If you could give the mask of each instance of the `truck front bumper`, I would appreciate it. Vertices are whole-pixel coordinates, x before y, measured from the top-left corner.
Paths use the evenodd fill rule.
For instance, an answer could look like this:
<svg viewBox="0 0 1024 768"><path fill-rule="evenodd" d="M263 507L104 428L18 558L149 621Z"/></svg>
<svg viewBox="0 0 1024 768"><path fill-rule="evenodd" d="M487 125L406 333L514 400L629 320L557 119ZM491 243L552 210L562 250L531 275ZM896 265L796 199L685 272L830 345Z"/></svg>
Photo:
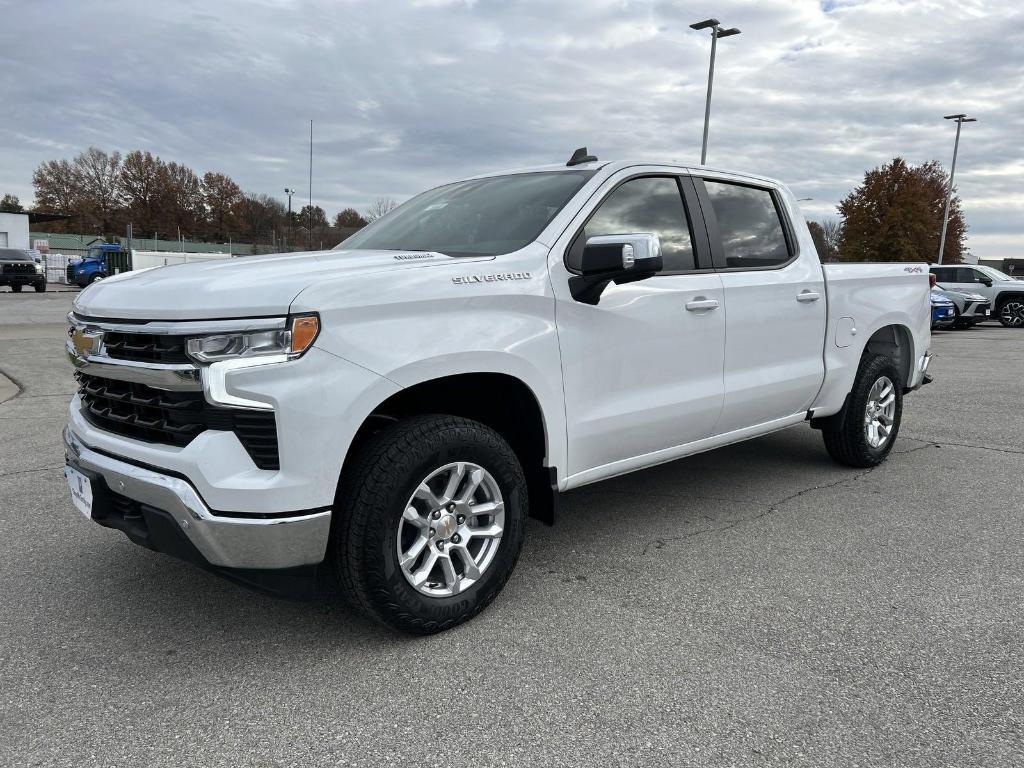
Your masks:
<svg viewBox="0 0 1024 768"><path fill-rule="evenodd" d="M65 427L63 435L67 465L90 479L93 501L90 518L102 526L121 530L133 541L149 548L217 569L265 571L299 568L320 563L325 557L332 513L330 508L293 513L245 516L239 513L224 515L210 509L187 480L118 459L88 447L69 427Z"/></svg>

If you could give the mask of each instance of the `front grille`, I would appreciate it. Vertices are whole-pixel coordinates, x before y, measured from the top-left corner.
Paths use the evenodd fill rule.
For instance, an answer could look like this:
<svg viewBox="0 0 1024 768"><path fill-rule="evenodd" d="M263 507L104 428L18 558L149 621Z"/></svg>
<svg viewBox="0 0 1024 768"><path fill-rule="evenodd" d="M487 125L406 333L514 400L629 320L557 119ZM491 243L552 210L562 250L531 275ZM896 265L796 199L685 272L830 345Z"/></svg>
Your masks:
<svg viewBox="0 0 1024 768"><path fill-rule="evenodd" d="M35 265L30 263L6 263L2 265L2 274L7 275L36 275L36 270Z"/></svg>
<svg viewBox="0 0 1024 768"><path fill-rule="evenodd" d="M182 447L188 445L196 436L207 430L233 431L259 469L280 469L275 416L273 412L253 411L215 407L206 402L202 392L175 392L159 390L142 384L112 380L90 375L80 371L75 374L78 380L83 416L96 427L117 434L145 441Z"/></svg>
<svg viewBox="0 0 1024 768"><path fill-rule="evenodd" d="M124 333L108 331L104 333L103 341L106 354L113 358L140 362L174 364L190 362L185 350L186 337L138 333Z"/></svg>

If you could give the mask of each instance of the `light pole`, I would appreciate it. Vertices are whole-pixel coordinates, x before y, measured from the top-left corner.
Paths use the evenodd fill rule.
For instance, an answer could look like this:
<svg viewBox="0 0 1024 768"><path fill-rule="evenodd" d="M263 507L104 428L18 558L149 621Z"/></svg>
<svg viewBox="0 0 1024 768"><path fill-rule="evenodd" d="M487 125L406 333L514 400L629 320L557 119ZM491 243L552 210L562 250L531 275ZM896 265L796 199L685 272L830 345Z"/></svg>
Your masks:
<svg viewBox="0 0 1024 768"><path fill-rule="evenodd" d="M712 41L706 99L701 156L701 165L705 165L708 139L710 111L717 40L721 38L740 34L740 30L736 28L721 29L719 20L712 18L689 25L693 30L700 30L710 28Z"/></svg>
<svg viewBox="0 0 1024 768"><path fill-rule="evenodd" d="M291 207L292 209L292 195L297 191L294 189L286 188L284 190L288 197L287 218L288 246L290 247L291 242L292 224Z"/></svg>
<svg viewBox="0 0 1024 768"><path fill-rule="evenodd" d="M957 126L953 157L943 216L943 222L941 232L938 259L938 265L943 263L944 246L947 229L949 211L954 180L957 156L961 127L964 122L975 122L976 118L967 118L963 113L952 115L943 116L945 120L956 120Z"/></svg>

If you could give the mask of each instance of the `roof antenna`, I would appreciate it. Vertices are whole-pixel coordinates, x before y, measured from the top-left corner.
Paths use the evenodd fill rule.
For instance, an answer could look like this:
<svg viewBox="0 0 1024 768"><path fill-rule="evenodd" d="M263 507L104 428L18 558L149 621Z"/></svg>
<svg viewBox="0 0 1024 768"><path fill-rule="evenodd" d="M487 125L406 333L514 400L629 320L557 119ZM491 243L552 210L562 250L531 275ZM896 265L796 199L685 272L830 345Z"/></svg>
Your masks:
<svg viewBox="0 0 1024 768"><path fill-rule="evenodd" d="M597 156L589 155L586 147L577 148L570 159L566 164L567 167L571 167L577 165L597 161Z"/></svg>

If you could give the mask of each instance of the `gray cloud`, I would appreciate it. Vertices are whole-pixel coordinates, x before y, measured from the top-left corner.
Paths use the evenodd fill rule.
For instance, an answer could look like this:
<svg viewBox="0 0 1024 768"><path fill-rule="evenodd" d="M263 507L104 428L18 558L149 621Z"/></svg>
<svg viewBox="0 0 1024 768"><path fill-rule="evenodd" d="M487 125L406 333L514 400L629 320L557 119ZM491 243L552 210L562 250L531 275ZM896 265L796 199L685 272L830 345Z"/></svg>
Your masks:
<svg viewBox="0 0 1024 768"><path fill-rule="evenodd" d="M559 161L583 143L604 158L667 158L697 162L709 41L686 24L713 14L744 33L720 42L709 163L775 175L792 185L813 218L834 214L834 204L870 169L900 154L913 162L951 159L953 128L941 115L966 110L980 119L964 129L957 180L970 226L970 245L977 255L1019 255L1024 228L1024 20L1016 2L911 0L715 2L486 2L338 2L334 0L211 0L168 3L110 0L102 4L55 0L28 3L0 0L0 47L6 54L0 77L0 189L31 199L30 172L42 160L71 155L90 145L122 150L143 148L202 170L225 170L247 190L277 194L287 185L305 189L308 118L315 120L314 198L332 212L345 205L364 207L377 195L403 197L452 178L498 168Z"/></svg>

